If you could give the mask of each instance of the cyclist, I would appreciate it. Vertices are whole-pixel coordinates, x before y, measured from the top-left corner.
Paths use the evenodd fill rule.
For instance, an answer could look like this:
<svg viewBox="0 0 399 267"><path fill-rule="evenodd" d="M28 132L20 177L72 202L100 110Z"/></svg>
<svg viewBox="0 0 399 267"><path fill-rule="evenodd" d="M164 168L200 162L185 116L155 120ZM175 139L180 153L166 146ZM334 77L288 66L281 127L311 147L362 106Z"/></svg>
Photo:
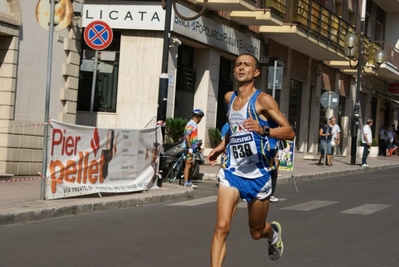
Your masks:
<svg viewBox="0 0 399 267"><path fill-rule="evenodd" d="M194 155L197 149L198 137L198 130L197 126L201 121L204 116L204 112L200 109L194 109L192 112L192 119L186 124L184 132L184 140L182 146L184 148L187 150L187 154L184 171L184 186L192 188L197 188L197 186L191 182L191 170L193 166Z"/></svg>

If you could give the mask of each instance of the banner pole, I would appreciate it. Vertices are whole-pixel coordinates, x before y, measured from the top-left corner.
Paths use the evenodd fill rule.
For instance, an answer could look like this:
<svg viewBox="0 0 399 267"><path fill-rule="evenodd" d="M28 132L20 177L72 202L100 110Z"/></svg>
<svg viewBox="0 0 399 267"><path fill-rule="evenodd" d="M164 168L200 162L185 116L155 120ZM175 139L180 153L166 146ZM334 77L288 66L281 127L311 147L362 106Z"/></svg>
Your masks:
<svg viewBox="0 0 399 267"><path fill-rule="evenodd" d="M293 151L293 159L292 164L290 168L291 174L291 176L293 180L297 194L299 194L299 193L296 183L295 178L293 174L293 170L292 170L294 166L295 162L295 143L296 137L295 137L293 142L294 146Z"/></svg>
<svg viewBox="0 0 399 267"><path fill-rule="evenodd" d="M53 45L54 25L55 1L51 0L50 7L50 17L49 28L48 51L47 72L46 89L45 108L44 123L43 146L42 164L41 183L41 187L40 200L44 200L45 198L46 173L47 171L47 162L48 140L48 132L49 116L50 98L51 86L52 64Z"/></svg>

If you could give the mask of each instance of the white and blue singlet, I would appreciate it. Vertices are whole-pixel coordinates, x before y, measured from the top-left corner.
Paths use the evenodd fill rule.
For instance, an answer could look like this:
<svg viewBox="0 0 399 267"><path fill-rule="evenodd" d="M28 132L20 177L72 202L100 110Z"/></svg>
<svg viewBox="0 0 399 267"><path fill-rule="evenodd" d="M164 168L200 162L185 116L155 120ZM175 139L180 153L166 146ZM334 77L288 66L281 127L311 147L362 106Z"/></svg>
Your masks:
<svg viewBox="0 0 399 267"><path fill-rule="evenodd" d="M238 92L234 92L229 103L228 114L228 119L230 131L229 143L226 147L226 154L222 160L222 166L218 175L221 185L237 188L240 194L240 197L248 202L255 198L262 199L267 198L271 193L271 185L270 172L275 168L273 159L277 151L277 140L274 138L263 136L255 132L249 132L243 126L244 121L248 118L252 118L258 122L261 126L267 125L271 128L277 127L276 121L268 121L260 118L256 111L255 106L256 100L261 91L257 89L244 107L239 110L233 110L233 104Z"/></svg>

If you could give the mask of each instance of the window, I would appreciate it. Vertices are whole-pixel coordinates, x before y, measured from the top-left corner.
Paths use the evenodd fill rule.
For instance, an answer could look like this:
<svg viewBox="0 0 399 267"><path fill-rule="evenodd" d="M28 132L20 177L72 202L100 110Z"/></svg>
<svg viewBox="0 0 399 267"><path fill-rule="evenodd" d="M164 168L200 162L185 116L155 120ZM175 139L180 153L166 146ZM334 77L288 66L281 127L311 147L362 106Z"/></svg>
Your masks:
<svg viewBox="0 0 399 267"><path fill-rule="evenodd" d="M355 26L356 22L356 14L353 12L349 11L349 15L348 22L350 25Z"/></svg>
<svg viewBox="0 0 399 267"><path fill-rule="evenodd" d="M274 98L276 102L280 105L281 91L280 89L275 89L275 94ZM273 89L266 89L266 93L272 96L273 96Z"/></svg>
<svg viewBox="0 0 399 267"><path fill-rule="evenodd" d="M104 72L102 67L96 74L95 89L93 107L93 112L109 112L114 113L116 112L117 94L118 80L120 40L120 32L114 32L114 37L110 46L103 51L111 51L115 52L115 61L106 61L99 59L99 64L106 64L108 68L107 72ZM82 111L90 111L91 103L91 94L93 83L93 71L83 71L81 68L79 79L78 99L77 104L77 110ZM95 52L83 42L81 56L82 59L94 59ZM99 51L100 57L101 59L101 51Z"/></svg>
<svg viewBox="0 0 399 267"><path fill-rule="evenodd" d="M343 15L343 6L342 1L338 1L336 0L335 3L334 10L335 14L339 16L341 19Z"/></svg>
<svg viewBox="0 0 399 267"><path fill-rule="evenodd" d="M295 80L291 80L290 85L289 106L288 120L291 126L294 130L296 134L296 141L295 145L297 150L298 150L299 146L301 118L302 110L301 104L302 98L302 91L303 83Z"/></svg>

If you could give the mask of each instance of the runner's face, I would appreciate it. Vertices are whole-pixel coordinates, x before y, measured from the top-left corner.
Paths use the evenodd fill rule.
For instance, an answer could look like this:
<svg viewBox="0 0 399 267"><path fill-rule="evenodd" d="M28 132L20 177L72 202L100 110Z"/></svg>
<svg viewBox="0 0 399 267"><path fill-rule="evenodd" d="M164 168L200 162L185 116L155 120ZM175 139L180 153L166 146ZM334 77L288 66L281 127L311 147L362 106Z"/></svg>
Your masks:
<svg viewBox="0 0 399 267"><path fill-rule="evenodd" d="M243 56L239 56L236 60L234 71L234 76L237 80L239 82L243 82L243 83L247 82L251 82L254 78L258 76L260 73L259 69L256 68L256 62L254 58L248 55L241 55Z"/></svg>

